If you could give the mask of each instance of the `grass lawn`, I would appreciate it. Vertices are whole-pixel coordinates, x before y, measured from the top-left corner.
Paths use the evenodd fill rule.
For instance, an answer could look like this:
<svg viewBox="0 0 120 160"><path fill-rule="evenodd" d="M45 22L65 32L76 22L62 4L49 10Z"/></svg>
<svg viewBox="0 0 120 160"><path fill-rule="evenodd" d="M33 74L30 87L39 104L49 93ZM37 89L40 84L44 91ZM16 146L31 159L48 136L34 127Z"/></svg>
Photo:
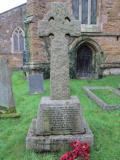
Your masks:
<svg viewBox="0 0 120 160"><path fill-rule="evenodd" d="M61 155L67 151L55 153L37 154L33 152L26 151L25 146L25 139L31 122L33 118L37 115L38 106L41 96L49 96L49 80L45 80L45 91L43 94L30 96L28 92L28 85L22 72L15 72L13 76L13 87L15 100L16 102L17 112L20 112L21 117L17 119L0 119L0 160L58 160ZM120 76L111 76L98 80L71 80L70 83L71 94L79 97L82 107L83 113L93 132L94 136L94 145L91 150L91 160L120 160L120 110L112 111L104 111L91 100L88 98L82 88L84 86L104 86L102 85L111 86L117 88L120 81ZM107 95L103 95L104 97ZM115 100L114 101L115 104Z"/></svg>
<svg viewBox="0 0 120 160"><path fill-rule="evenodd" d="M106 90L102 90L98 89L100 90L93 90L93 94L94 92L95 94L96 95L100 98L106 103L110 105L119 105L120 107L120 96L117 95L112 92L113 91L108 90L104 89Z"/></svg>

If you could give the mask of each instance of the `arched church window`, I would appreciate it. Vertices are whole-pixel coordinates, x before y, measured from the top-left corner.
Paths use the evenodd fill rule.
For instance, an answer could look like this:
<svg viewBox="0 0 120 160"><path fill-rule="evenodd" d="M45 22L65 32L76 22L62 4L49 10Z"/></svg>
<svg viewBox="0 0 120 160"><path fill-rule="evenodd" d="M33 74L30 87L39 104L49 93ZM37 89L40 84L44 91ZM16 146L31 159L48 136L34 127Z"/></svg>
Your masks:
<svg viewBox="0 0 120 160"><path fill-rule="evenodd" d="M12 38L12 53L22 53L25 49L25 45L24 32L20 27L18 27L13 31Z"/></svg>
<svg viewBox="0 0 120 160"><path fill-rule="evenodd" d="M96 25L97 23L97 0L72 0L73 2L73 6L72 4L73 8L73 14L76 19L80 19L81 23L81 24L90 25Z"/></svg>

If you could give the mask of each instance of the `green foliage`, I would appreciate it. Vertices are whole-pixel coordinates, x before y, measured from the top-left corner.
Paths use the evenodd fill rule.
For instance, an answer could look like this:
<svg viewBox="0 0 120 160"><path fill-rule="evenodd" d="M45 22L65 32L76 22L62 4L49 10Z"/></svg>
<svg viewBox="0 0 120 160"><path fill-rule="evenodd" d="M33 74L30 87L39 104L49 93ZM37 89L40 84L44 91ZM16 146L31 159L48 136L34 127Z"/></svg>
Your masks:
<svg viewBox="0 0 120 160"><path fill-rule="evenodd" d="M24 76L21 72L16 72L13 76L13 87L15 100L16 102L17 112L21 114L21 117L16 119L0 119L0 160L58 160L62 154L66 152L65 150L61 151L57 153L45 153L39 154L25 150L25 139L30 125L33 118L37 116L38 105L42 96L49 96L49 80L45 80L44 85L45 89L44 93L37 95L29 95L27 81ZM70 83L71 94L78 96L80 100L83 113L93 132L94 136L94 144L91 151L91 160L120 160L120 110L112 111L104 111L91 100L87 97L82 87L85 86L101 86L105 85L110 86L117 88L120 80L120 76L111 76L98 80L71 80Z"/></svg>

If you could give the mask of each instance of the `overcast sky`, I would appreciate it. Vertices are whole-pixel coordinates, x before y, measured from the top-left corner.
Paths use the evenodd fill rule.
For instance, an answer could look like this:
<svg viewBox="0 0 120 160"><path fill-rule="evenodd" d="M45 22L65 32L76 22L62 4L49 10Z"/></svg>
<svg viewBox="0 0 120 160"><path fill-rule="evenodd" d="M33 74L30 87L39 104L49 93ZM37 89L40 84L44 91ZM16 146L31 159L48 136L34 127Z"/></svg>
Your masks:
<svg viewBox="0 0 120 160"><path fill-rule="evenodd" d="M0 4L0 13L1 13L15 7L20 5L24 3L26 3L27 0L2 0Z"/></svg>

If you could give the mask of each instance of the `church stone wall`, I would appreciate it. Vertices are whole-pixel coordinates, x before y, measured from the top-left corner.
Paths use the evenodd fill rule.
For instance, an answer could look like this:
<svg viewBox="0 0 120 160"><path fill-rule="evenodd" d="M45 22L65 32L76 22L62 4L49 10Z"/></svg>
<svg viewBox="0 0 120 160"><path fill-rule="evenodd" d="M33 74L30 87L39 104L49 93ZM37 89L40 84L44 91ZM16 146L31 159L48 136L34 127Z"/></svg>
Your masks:
<svg viewBox="0 0 120 160"><path fill-rule="evenodd" d="M97 34L97 33L90 36L93 39L99 44L106 58L105 59L105 69L104 73L107 75L108 74L120 74L120 1L118 0L102 0L101 6L100 17L100 22L101 32Z"/></svg>
<svg viewBox="0 0 120 160"><path fill-rule="evenodd" d="M120 26L119 28L120 24L120 1L118 0L102 0L101 9L101 18L102 28L102 32L117 33L119 33L120 31Z"/></svg>
<svg viewBox="0 0 120 160"><path fill-rule="evenodd" d="M14 60L10 62L12 63L10 64L15 64L17 58L16 57L18 56L11 55L11 42L10 40L13 29L18 25L23 28L23 19L25 15L25 10L27 13L27 17L33 16L32 20L28 23L28 32L29 48L31 56L31 61L38 62L48 62L48 55L50 55L50 49L49 51L50 42L48 38L44 38L44 40L38 37L38 21L41 20L50 8L49 2L57 1L66 2L70 12L72 13L72 0L28 0L27 4L27 8L26 10L26 5L23 5L9 11L2 14L0 14L0 53L5 55L9 57L14 57ZM99 26L100 30L96 33L93 28L92 32L88 32L82 33L85 37L93 39L101 48L106 58L105 64L112 64L108 66L111 67L116 63L120 66L120 12L120 0L98 0L99 10L98 17L99 15Z"/></svg>
<svg viewBox="0 0 120 160"><path fill-rule="evenodd" d="M97 42L100 46L102 51L103 51L106 58L105 57L105 62L108 63L120 63L120 41L115 37L117 36L105 36L101 37L97 36L99 37L90 37Z"/></svg>
<svg viewBox="0 0 120 160"><path fill-rule="evenodd" d="M0 14L0 57L3 56L8 58L10 66L13 67L20 67L22 63L22 55L18 53L11 53L12 51L12 44L11 40L12 34L13 32L16 27L21 27L24 31L24 20L26 9L26 4L24 4L20 6L5 12Z"/></svg>
<svg viewBox="0 0 120 160"><path fill-rule="evenodd" d="M99 0L99 20L100 24L99 25L100 29L99 32L94 32L94 30L93 28L93 32L89 33L87 32L83 34L87 36L86 37L90 38L96 41L101 48L106 58L105 59L105 63L111 64L116 63L120 63L120 44L119 46L120 40L119 41L120 33L120 9L119 11L120 5L120 1L118 0ZM52 0L28 0L27 7L27 15L32 15L36 17L33 21L33 22L29 24L30 41L30 45L31 61L40 61L45 62L47 61L47 57L50 53L49 52L49 43L48 39L43 39L45 40L40 39L37 34L37 25L39 20L42 19L49 9L50 8L48 2L54 1ZM72 13L72 0L66 0L68 1L62 0L53 0L56 1L67 2L67 5L71 13Z"/></svg>
<svg viewBox="0 0 120 160"><path fill-rule="evenodd" d="M28 34L29 38L30 50L31 57L31 61L38 62L48 62L48 56L50 53L49 48L49 44L50 46L48 38L44 38L44 40L40 38L39 37L37 33L38 33L38 21L43 19L44 16L50 8L50 7L49 3L57 0L28 0L27 7L27 16L31 16L32 15L34 16L32 22L29 23L29 30ZM69 8L70 10L71 6L71 0L68 0L67 3L65 0L61 0L61 2L66 2Z"/></svg>

